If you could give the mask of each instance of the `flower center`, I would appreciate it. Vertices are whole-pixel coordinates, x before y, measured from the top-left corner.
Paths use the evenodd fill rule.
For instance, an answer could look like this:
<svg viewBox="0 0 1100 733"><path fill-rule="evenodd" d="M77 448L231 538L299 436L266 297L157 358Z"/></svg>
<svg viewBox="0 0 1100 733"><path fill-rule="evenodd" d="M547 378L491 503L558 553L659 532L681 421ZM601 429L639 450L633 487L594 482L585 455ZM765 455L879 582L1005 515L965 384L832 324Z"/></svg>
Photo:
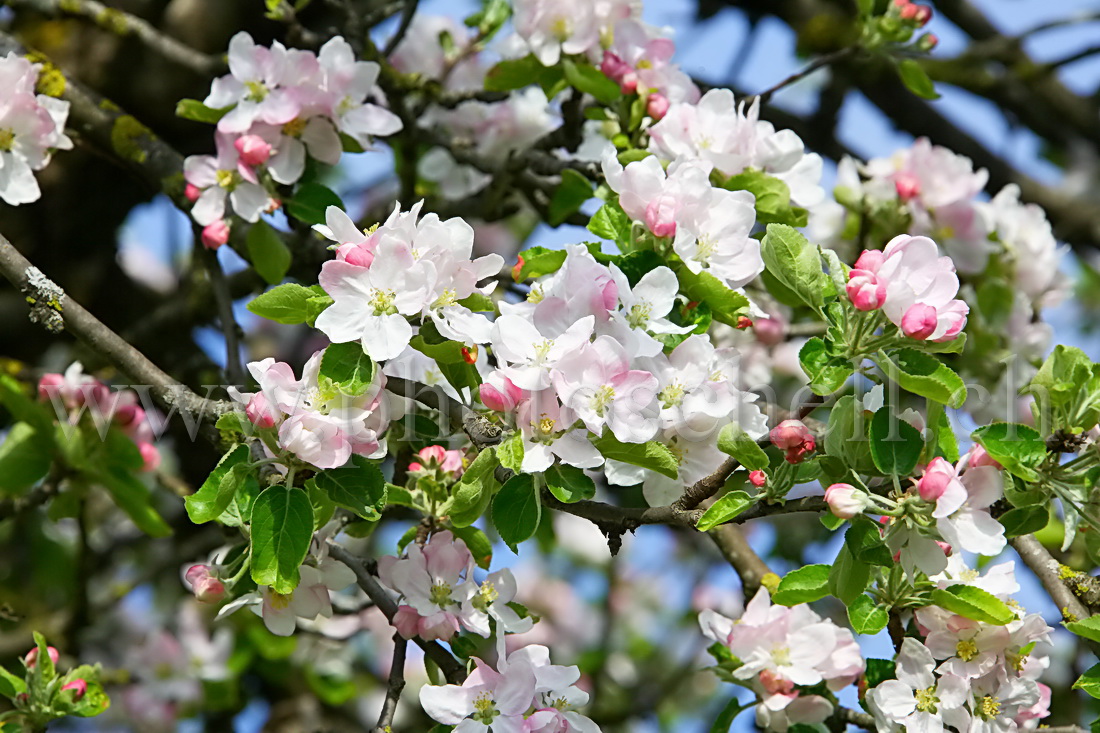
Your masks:
<svg viewBox="0 0 1100 733"><path fill-rule="evenodd" d="M560 16L553 22L551 30L552 34L560 42L564 42L572 35L571 24L565 16Z"/></svg>
<svg viewBox="0 0 1100 733"><path fill-rule="evenodd" d="M685 390L682 384L676 381L663 388L659 394L659 398L663 408L671 408L680 404L684 398Z"/></svg>
<svg viewBox="0 0 1100 733"><path fill-rule="evenodd" d="M14 131L10 129L0 129L0 152L9 152L12 148L14 143L15 135Z"/></svg>
<svg viewBox="0 0 1100 733"><path fill-rule="evenodd" d="M292 594L282 594L272 591L271 590L269 597L269 605L276 610L282 610L288 607L292 599Z"/></svg>
<svg viewBox="0 0 1100 733"><path fill-rule="evenodd" d="M773 651L772 656L775 663L780 666L788 666L790 663L790 651L789 647L779 647Z"/></svg>
<svg viewBox="0 0 1100 733"><path fill-rule="evenodd" d="M482 692L474 701L474 712L471 716L473 720L487 725L492 723L495 717L499 714L495 707L493 700L489 697L488 693Z"/></svg>
<svg viewBox="0 0 1100 733"><path fill-rule="evenodd" d="M545 294L542 285L535 285L530 288L527 298L527 301L536 304L541 302L545 298Z"/></svg>
<svg viewBox="0 0 1100 733"><path fill-rule="evenodd" d="M430 593L430 599L432 603L441 608L445 608L453 603L451 596L452 594L452 589L450 585L444 582L436 582L433 586Z"/></svg>
<svg viewBox="0 0 1100 733"><path fill-rule="evenodd" d="M549 417L544 413L539 420L532 422L532 428L540 437L551 437L555 430L556 424L556 420Z"/></svg>
<svg viewBox="0 0 1100 733"><path fill-rule="evenodd" d="M651 316L652 306L648 303L643 303L632 306L627 316L628 324L633 328L641 328L648 324Z"/></svg>
<svg viewBox="0 0 1100 733"><path fill-rule="evenodd" d="M978 702L975 712L980 719L987 720L992 720L1000 714L1001 706L1000 701L991 696L985 696Z"/></svg>
<svg viewBox="0 0 1100 733"><path fill-rule="evenodd" d="M488 609L499 596L499 592L495 588L493 584L489 582L485 582L480 587L478 593L473 600L474 607L482 611L487 611Z"/></svg>
<svg viewBox="0 0 1100 733"><path fill-rule="evenodd" d="M938 699L935 695L935 687L931 686L925 689L915 691L916 707L917 711L924 712L935 713L937 710Z"/></svg>
<svg viewBox="0 0 1100 733"><path fill-rule="evenodd" d="M603 385L597 389L590 402L590 407L595 411L598 416L602 417L609 406L615 397L615 389L609 385Z"/></svg>
<svg viewBox="0 0 1100 733"><path fill-rule="evenodd" d="M692 258L696 261L705 264L714 253L717 247L716 242L709 237L704 236L697 239L696 244L696 251Z"/></svg>
<svg viewBox="0 0 1100 733"><path fill-rule="evenodd" d="M551 339L545 339L534 346L535 354L535 359L538 363L544 360L554 345L554 341Z"/></svg>
<svg viewBox="0 0 1100 733"><path fill-rule="evenodd" d="M446 307L455 305L457 302L457 294L455 290L449 288L444 290L442 294L438 297L432 305L433 309Z"/></svg>
<svg viewBox="0 0 1100 733"><path fill-rule="evenodd" d="M262 82L254 81L246 81L244 84L247 90L246 100L253 102L262 102L270 92Z"/></svg>
<svg viewBox="0 0 1100 733"><path fill-rule="evenodd" d="M224 188L231 192L237 186L237 173L231 170L219 169L216 173L216 184L220 187Z"/></svg>
<svg viewBox="0 0 1100 733"><path fill-rule="evenodd" d="M397 310L394 304L396 296L395 291L387 289L376 289L368 302L374 310L376 316L395 314Z"/></svg>
<svg viewBox="0 0 1100 733"><path fill-rule="evenodd" d="M959 641L956 648L956 654L963 662L968 662L978 655L978 648L973 640L968 639Z"/></svg>
<svg viewBox="0 0 1100 733"><path fill-rule="evenodd" d="M282 132L288 136L298 138L302 135L307 124L306 120L302 118L296 118L283 125Z"/></svg>

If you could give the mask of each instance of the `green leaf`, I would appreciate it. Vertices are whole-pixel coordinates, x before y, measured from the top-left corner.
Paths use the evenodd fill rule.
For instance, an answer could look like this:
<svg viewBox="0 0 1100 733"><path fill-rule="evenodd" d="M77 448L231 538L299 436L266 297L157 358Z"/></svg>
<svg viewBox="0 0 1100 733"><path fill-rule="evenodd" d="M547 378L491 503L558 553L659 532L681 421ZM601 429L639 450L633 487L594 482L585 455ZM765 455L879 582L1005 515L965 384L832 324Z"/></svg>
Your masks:
<svg viewBox="0 0 1100 733"><path fill-rule="evenodd" d="M548 223L555 228L561 224L583 204L593 196L593 187L591 182L579 172L567 167L561 174L561 181L552 196L548 208Z"/></svg>
<svg viewBox="0 0 1100 733"><path fill-rule="evenodd" d="M243 527L249 523L254 502L260 492L260 483L252 476L252 480L247 480L243 485L239 487L226 509L217 517L217 521L228 527Z"/></svg>
<svg viewBox="0 0 1100 733"><path fill-rule="evenodd" d="M517 431L511 436L499 444L496 448L496 452L500 465L516 473L520 473L524 454L524 449L521 433Z"/></svg>
<svg viewBox="0 0 1100 733"><path fill-rule="evenodd" d="M104 470L94 472L91 477L103 486L111 496L117 506L125 512L139 529L153 537L165 537L172 533L171 529L152 505L152 496L147 486L128 471L109 467Z"/></svg>
<svg viewBox="0 0 1100 733"><path fill-rule="evenodd" d="M534 477L528 474L517 474L505 483L495 497L492 504L492 518L494 524L503 541L516 553L517 545L533 536L539 524L542 509L534 481Z"/></svg>
<svg viewBox="0 0 1100 733"><path fill-rule="evenodd" d="M48 437L43 438L34 427L25 422L16 422L9 430L0 445L0 493L21 493L47 475L52 464L52 439Z"/></svg>
<svg viewBox="0 0 1100 733"><path fill-rule="evenodd" d="M494 475L495 469L499 464L494 447L489 447L482 450L463 473L459 480L451 489L451 504L445 511L453 526L459 528L469 526L484 514L498 485Z"/></svg>
<svg viewBox="0 0 1100 733"><path fill-rule="evenodd" d="M801 567L786 574L780 582L771 600L775 603L786 606L791 606L816 601L828 595L828 584L831 566L823 564L815 564Z"/></svg>
<svg viewBox="0 0 1100 733"><path fill-rule="evenodd" d="M216 519L224 512L232 501L238 489L242 488L249 476L256 482L256 477L249 472L233 476L235 467L242 466L246 468L251 459L249 448L243 444L237 444L225 453L211 473L195 493L185 498L184 503L188 516L193 523L200 524Z"/></svg>
<svg viewBox="0 0 1100 733"><path fill-rule="evenodd" d="M913 93L921 98L933 100L941 96L936 92L932 81L921 65L914 59L903 59L898 64L898 73L905 86Z"/></svg>
<svg viewBox="0 0 1100 733"><path fill-rule="evenodd" d="M311 182L299 186L292 198L284 202L285 211L288 215L308 224L324 224L326 219L326 210L330 205L344 210L343 202L336 193L322 184Z"/></svg>
<svg viewBox="0 0 1100 733"><path fill-rule="evenodd" d="M605 458L620 461L658 472L670 478L677 478L679 471L679 463L673 453L664 445L658 442L636 443L622 443L609 432L602 437L593 439L593 444Z"/></svg>
<svg viewBox="0 0 1100 733"><path fill-rule="evenodd" d="M1015 423L994 423L975 430L971 437L982 446L992 458L998 462L1010 473L1028 482L1038 481L1039 476L1037 470L1046 459L1047 455L1046 445L1037 431L1029 426Z"/></svg>
<svg viewBox="0 0 1100 733"><path fill-rule="evenodd" d="M487 38L497 31L511 16L512 12L511 3L506 0L485 0L482 4L482 8L478 11L465 18L464 23L469 27L476 27L483 38Z"/></svg>
<svg viewBox="0 0 1100 733"><path fill-rule="evenodd" d="M998 517L998 521L1005 527L1005 537L1009 538L1038 532L1046 527L1050 520L1050 504L1013 508Z"/></svg>
<svg viewBox="0 0 1100 733"><path fill-rule="evenodd" d="M847 542L841 548L830 570L829 583L829 593L848 605L852 604L862 594L869 584L871 575L871 566L853 556Z"/></svg>
<svg viewBox="0 0 1100 733"><path fill-rule="evenodd" d="M351 396L360 396L367 392L375 377L376 367L359 342L350 342L339 344L330 344L323 353L319 372L319 376L329 378L345 394Z"/></svg>
<svg viewBox="0 0 1100 733"><path fill-rule="evenodd" d="M291 263L291 252L278 233L266 221L261 220L251 225L246 238L246 243L250 261L254 269L268 284L275 285L281 282L286 275Z"/></svg>
<svg viewBox="0 0 1100 733"><path fill-rule="evenodd" d="M746 296L731 289L722 281L708 272L692 273L682 262L674 261L672 266L677 276L681 292L691 301L707 303L714 319L731 326L736 327L740 318L748 312L749 302Z"/></svg>
<svg viewBox="0 0 1100 733"><path fill-rule="evenodd" d="M767 455L754 439L752 439L737 423L730 423L722 428L718 437L717 446L719 450L735 458L744 467L749 470L762 470L767 468L769 464Z"/></svg>
<svg viewBox="0 0 1100 733"><path fill-rule="evenodd" d="M473 526L454 528L452 531L455 537L464 541L477 565L483 569L488 570L492 559L492 543L483 531Z"/></svg>
<svg viewBox="0 0 1100 733"><path fill-rule="evenodd" d="M757 219L761 224L777 223L794 226L806 226L808 213L805 209L790 206L790 189L785 182L758 169L746 169L727 180L723 187L729 190L745 190L754 194Z"/></svg>
<svg viewBox="0 0 1100 733"><path fill-rule="evenodd" d="M888 567L894 565L893 555L886 546L882 538L879 525L865 516L853 518L851 525L845 534L845 544L855 559L868 564Z"/></svg>
<svg viewBox="0 0 1100 733"><path fill-rule="evenodd" d="M606 203L591 217L587 229L597 237L613 241L623 246L629 245L632 238L632 223L630 217L624 212L619 204L615 201Z"/></svg>
<svg viewBox="0 0 1100 733"><path fill-rule="evenodd" d="M816 395L827 396L839 390L854 372L851 362L838 356L830 355L825 341L819 337L812 337L806 341L799 352L799 358L803 371L809 376L811 389Z"/></svg>
<svg viewBox="0 0 1100 733"><path fill-rule="evenodd" d="M862 402L850 395L846 395L837 400L830 412L828 428L825 434L825 451L828 456L838 458L847 466L858 473L866 473L877 472L871 456L867 434L867 421L865 417Z"/></svg>
<svg viewBox="0 0 1100 733"><path fill-rule="evenodd" d="M517 282L539 277L556 272L563 264L567 255L565 250L549 248L538 246L520 252L517 264L513 269L513 279Z"/></svg>
<svg viewBox="0 0 1100 733"><path fill-rule="evenodd" d="M214 108L208 107L198 100L184 98L177 103L175 114L181 118L204 123L215 124L231 110L232 106L221 108Z"/></svg>
<svg viewBox="0 0 1100 733"><path fill-rule="evenodd" d="M821 308L824 304L824 293L827 289L828 276L823 271L818 246L811 244L797 229L781 224L769 224L761 245L761 253L766 269L783 285L811 308Z"/></svg>
<svg viewBox="0 0 1100 733"><path fill-rule="evenodd" d="M1100 698L1100 663L1091 667L1078 678L1073 685L1071 689L1078 689L1082 690L1094 698Z"/></svg>
<svg viewBox="0 0 1100 733"><path fill-rule="evenodd" d="M911 348L904 348L891 357L884 360L879 365L887 375L904 389L917 395L928 398L955 408L961 408L967 398L967 390L962 378L937 358Z"/></svg>
<svg viewBox="0 0 1100 733"><path fill-rule="evenodd" d="M485 90L490 91L510 91L537 84L551 97L564 86L563 68L559 65L546 67L532 53L522 58L503 60L488 70L485 77Z"/></svg>
<svg viewBox="0 0 1100 733"><path fill-rule="evenodd" d="M564 503L572 503L582 500L591 499L595 494L596 488L593 479L576 467L558 463L547 469L544 475L548 489L555 498Z"/></svg>
<svg viewBox="0 0 1100 733"><path fill-rule="evenodd" d="M1074 634L1094 642L1100 642L1100 615L1093 615L1081 621L1077 621L1066 623L1065 627Z"/></svg>
<svg viewBox="0 0 1100 733"><path fill-rule="evenodd" d="M289 594L297 587L300 578L299 569L308 552L313 533L313 509L305 490L275 484L265 489L254 502L251 520L251 577L257 584L270 586L276 593Z"/></svg>
<svg viewBox="0 0 1100 733"><path fill-rule="evenodd" d="M564 75L567 82L579 91L589 94L604 105L610 105L617 101L622 95L619 84L611 80L598 69L588 63L575 62L567 58L563 62Z"/></svg>
<svg viewBox="0 0 1100 733"><path fill-rule="evenodd" d="M993 595L975 586L956 584L944 589L933 589L931 597L933 603L953 613L978 621L1002 626L1016 619L1016 615L1009 606ZM1067 628L1073 625L1068 623Z"/></svg>
<svg viewBox="0 0 1100 733"><path fill-rule="evenodd" d="M729 733L729 730L738 714L745 710L748 706L742 705L738 699L734 697L726 704L715 720L711 728L710 733Z"/></svg>
<svg viewBox="0 0 1100 733"><path fill-rule="evenodd" d="M457 301L458 305L465 307L475 312L490 312L495 313L497 309L495 301L491 297L476 291L467 297Z"/></svg>
<svg viewBox="0 0 1100 733"><path fill-rule="evenodd" d="M53 407L36 401L28 397L22 384L7 374L0 374L0 404L7 408L15 420L28 423L38 431L41 436L53 435L57 416ZM63 413L64 408L59 405Z"/></svg>
<svg viewBox="0 0 1100 733"><path fill-rule="evenodd" d="M887 626L889 618L887 609L879 605L869 595L860 595L853 603L848 606L848 617L853 630L859 634L873 635L879 633Z"/></svg>
<svg viewBox="0 0 1100 733"><path fill-rule="evenodd" d="M26 692L26 685L24 679L16 676L4 668L0 666L0 695L8 698L13 699L19 694Z"/></svg>
<svg viewBox="0 0 1100 733"><path fill-rule="evenodd" d="M311 289L294 283L286 283L275 287L258 296L247 305L248 310L258 316L286 325L293 325L307 322L318 315L311 309L310 300L318 295Z"/></svg>
<svg viewBox="0 0 1100 733"><path fill-rule="evenodd" d="M731 521L757 501L744 491L730 491L713 503L703 514L699 519L696 526L699 531L707 531L718 525Z"/></svg>
<svg viewBox="0 0 1100 733"><path fill-rule="evenodd" d="M883 406L875 414L870 423L869 432L871 456L877 468L886 475L908 476L913 472L923 449L923 440L920 432L906 422L895 417L889 406Z"/></svg>
<svg viewBox="0 0 1100 733"><path fill-rule="evenodd" d="M352 512L364 520L373 521L379 520L387 502L386 482L380 470L375 464L365 462L358 465L344 467L322 471L315 478L318 488L325 492L334 503Z"/></svg>

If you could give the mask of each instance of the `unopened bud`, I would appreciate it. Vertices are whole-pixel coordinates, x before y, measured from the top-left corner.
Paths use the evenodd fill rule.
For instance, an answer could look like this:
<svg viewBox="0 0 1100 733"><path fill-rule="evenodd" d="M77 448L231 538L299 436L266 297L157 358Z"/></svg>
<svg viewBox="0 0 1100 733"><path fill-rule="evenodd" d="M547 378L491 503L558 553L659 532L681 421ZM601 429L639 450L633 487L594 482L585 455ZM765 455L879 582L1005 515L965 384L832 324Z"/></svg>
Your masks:
<svg viewBox="0 0 1100 733"><path fill-rule="evenodd" d="M849 484L843 483L837 483L830 486L826 489L824 498L832 514L842 519L851 519L860 514L869 506L870 501L868 495L863 491Z"/></svg>
<svg viewBox="0 0 1100 733"><path fill-rule="evenodd" d="M782 422L770 431L769 436L773 444L786 452L786 460L791 464L799 463L816 448L816 440L804 423L795 419L790 419Z"/></svg>
<svg viewBox="0 0 1100 733"><path fill-rule="evenodd" d="M763 487L766 483L767 479L765 472L761 470L752 470L748 476L749 482L756 487L759 488Z"/></svg>
<svg viewBox="0 0 1100 733"><path fill-rule="evenodd" d="M661 120L667 113L670 107L670 103L667 97L658 93L650 94L647 100L647 114L653 119L657 121Z"/></svg>
<svg viewBox="0 0 1100 733"><path fill-rule="evenodd" d="M52 399L52 396L59 393L64 382L64 378L61 374L49 373L42 376L39 381L37 389L39 398L43 401L48 401Z"/></svg>
<svg viewBox="0 0 1100 733"><path fill-rule="evenodd" d="M202 191L196 186L190 183L186 183L184 191L184 195L187 200L193 203L197 201L201 195Z"/></svg>
<svg viewBox="0 0 1100 733"><path fill-rule="evenodd" d="M150 472L156 470L159 466L161 462L161 457L158 449L152 444L148 442L142 442L138 444L139 452L143 460L142 472Z"/></svg>
<svg viewBox="0 0 1100 733"><path fill-rule="evenodd" d="M921 191L921 186L920 179L911 173L898 173L895 179L895 188L899 197L903 202L907 202L920 195Z"/></svg>
<svg viewBox="0 0 1100 733"><path fill-rule="evenodd" d="M916 47L921 51L926 53L932 51L938 44L938 38L935 34L927 33L920 37L916 43Z"/></svg>
<svg viewBox="0 0 1100 733"><path fill-rule="evenodd" d="M737 320L735 327L739 330L743 330L749 328L753 326L753 320L746 316L740 316Z"/></svg>
<svg viewBox="0 0 1100 733"><path fill-rule="evenodd" d="M223 583L213 575L208 565L194 565L185 572L185 578L191 585L192 590L197 600L203 603L217 603L225 597L225 589Z"/></svg>
<svg viewBox="0 0 1100 733"><path fill-rule="evenodd" d="M78 678L66 684L60 688L63 692L67 690L73 691L73 697L74 701L78 701L85 696L87 689L87 684L85 680L81 678Z"/></svg>
<svg viewBox="0 0 1100 733"><path fill-rule="evenodd" d="M251 397L245 408L246 417L256 426L262 428L269 428L273 427L276 421L276 415L264 393L258 392Z"/></svg>
<svg viewBox="0 0 1100 733"><path fill-rule="evenodd" d="M479 352L478 346L474 345L468 347L464 346L460 350L463 360L468 364L476 364Z"/></svg>
<svg viewBox="0 0 1100 733"><path fill-rule="evenodd" d="M754 323L754 330L758 340L765 345L772 346L776 345L783 341L786 333L786 325L782 319L778 318L757 318Z"/></svg>
<svg viewBox="0 0 1100 733"><path fill-rule="evenodd" d="M27 667L31 669L35 668L39 652L38 647L34 647L25 655L24 660ZM51 646L47 646L47 652L48 656L53 664L57 663L59 659L59 653L57 649Z"/></svg>
<svg viewBox="0 0 1100 733"><path fill-rule="evenodd" d="M201 233L201 239L204 246L209 249L214 250L227 243L229 239L230 232L230 228L228 224L225 220L218 220L204 227Z"/></svg>
<svg viewBox="0 0 1100 733"><path fill-rule="evenodd" d="M116 424L123 428L131 428L140 424L145 420L145 412L140 406L132 404L127 404L119 407L113 415L113 419Z"/></svg>
<svg viewBox="0 0 1100 733"><path fill-rule="evenodd" d="M234 146L238 152L241 162L249 166L257 166L266 163L271 154L271 146L258 135L249 134L239 138L234 142Z"/></svg>
<svg viewBox="0 0 1100 733"><path fill-rule="evenodd" d="M916 303L908 308L903 315L901 321L901 329L906 336L919 340L926 340L935 332L938 322L936 307L922 303Z"/></svg>

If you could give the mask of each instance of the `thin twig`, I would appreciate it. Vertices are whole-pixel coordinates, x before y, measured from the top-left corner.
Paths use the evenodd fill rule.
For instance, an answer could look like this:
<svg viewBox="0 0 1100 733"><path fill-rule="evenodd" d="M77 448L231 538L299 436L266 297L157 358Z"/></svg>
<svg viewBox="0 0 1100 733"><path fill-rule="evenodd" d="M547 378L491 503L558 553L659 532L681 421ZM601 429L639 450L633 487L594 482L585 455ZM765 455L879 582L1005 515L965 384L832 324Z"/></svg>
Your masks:
<svg viewBox="0 0 1100 733"><path fill-rule="evenodd" d="M391 733L393 721L401 694L405 686L404 670L407 648L407 642L399 633L395 633L393 638L394 642L394 652L387 684L387 692L375 731L375 733Z"/></svg>
<svg viewBox="0 0 1100 733"><path fill-rule="evenodd" d="M399 25L395 33L387 42L382 51L382 56L389 57L394 51L404 38L411 24L416 12L418 5L418 0L406 0L402 13Z"/></svg>
<svg viewBox="0 0 1100 733"><path fill-rule="evenodd" d="M860 50L860 46L849 46L817 58L801 70L792 74L776 84L753 97L749 97L745 101L746 106L751 106L757 99L762 104L766 104L776 92L803 79L818 70L850 56Z"/></svg>
<svg viewBox="0 0 1100 733"><path fill-rule="evenodd" d="M226 346L226 374L233 385L246 385L246 375L242 359L240 340L240 329L234 316L232 300L227 279L216 252L205 248L200 243L201 238L197 227L194 227L196 248L201 250L201 256L211 281L220 323Z"/></svg>

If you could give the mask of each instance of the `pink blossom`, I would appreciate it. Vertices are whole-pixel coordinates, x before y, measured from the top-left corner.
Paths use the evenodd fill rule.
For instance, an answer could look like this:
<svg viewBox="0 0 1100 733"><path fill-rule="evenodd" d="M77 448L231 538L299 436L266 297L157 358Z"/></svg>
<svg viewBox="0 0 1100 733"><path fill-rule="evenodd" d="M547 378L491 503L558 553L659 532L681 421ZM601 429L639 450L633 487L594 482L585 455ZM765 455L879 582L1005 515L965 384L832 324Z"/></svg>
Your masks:
<svg viewBox="0 0 1100 733"><path fill-rule="evenodd" d="M789 419L783 421L770 431L769 437L772 443L777 447L786 452L786 460L790 463L800 463L806 455L816 449L816 440L805 424L799 420Z"/></svg>
<svg viewBox="0 0 1100 733"><path fill-rule="evenodd" d="M410 611L406 611L401 615L399 631L406 638L418 635L425 639L448 639L459 630L459 615L463 604L478 591L472 577L474 562L463 540L454 538L450 531L437 532L423 547L415 543L410 545L405 558L386 556L380 559L378 565L380 581L399 594ZM414 626L412 615L413 611L417 616ZM405 635L415 628L415 634Z"/></svg>
<svg viewBox="0 0 1100 733"><path fill-rule="evenodd" d="M159 451L156 446L149 442L138 442L137 446L143 462L141 472L148 472L156 470L160 466L161 460L161 456Z"/></svg>
<svg viewBox="0 0 1100 733"><path fill-rule="evenodd" d="M184 159L184 174L186 182L202 191L191 210L192 217L199 225L206 226L225 218L227 199L237 215L249 222L257 221L261 213L272 206L271 198L265 189L260 185L254 169L242 161L231 137L220 133L215 135L216 156L194 155Z"/></svg>
<svg viewBox="0 0 1100 733"><path fill-rule="evenodd" d="M515 4L514 21L517 34L543 65L550 66L556 65L562 55L584 54L599 43L599 26L594 15L594 4L585 0L522 0Z"/></svg>
<svg viewBox="0 0 1100 733"><path fill-rule="evenodd" d="M655 93L648 96L646 105L647 114L655 120L660 120L666 115L670 107L670 103L666 96L659 93Z"/></svg>
<svg viewBox="0 0 1100 733"><path fill-rule="evenodd" d="M960 286L951 259L940 256L936 244L926 237L899 235L889 242L884 251L881 264L873 271L878 280L886 284L886 297L882 307L888 318L908 335L924 340L943 341L955 338L964 326L969 308L964 302L954 298Z"/></svg>
<svg viewBox="0 0 1100 733"><path fill-rule="evenodd" d="M215 79L204 102L208 107L219 108L234 107L218 122L218 131L225 133L244 133L256 122L280 125L290 122L297 116L301 108L301 97L293 91L294 82L316 76L317 62L312 53L288 49L276 40L270 49L256 45L249 33L241 31L230 40L228 55L230 74Z"/></svg>
<svg viewBox="0 0 1100 733"><path fill-rule="evenodd" d="M858 310L865 311L875 310L881 307L886 298L887 289L885 284L872 272L866 270L854 269L849 272L849 281L846 287L847 296Z"/></svg>
<svg viewBox="0 0 1100 733"><path fill-rule="evenodd" d="M950 463L941 457L936 457L927 465L924 475L917 481L917 489L922 499L937 504L933 516L940 517L947 516L957 510L966 499L966 490L959 479L957 471Z"/></svg>

